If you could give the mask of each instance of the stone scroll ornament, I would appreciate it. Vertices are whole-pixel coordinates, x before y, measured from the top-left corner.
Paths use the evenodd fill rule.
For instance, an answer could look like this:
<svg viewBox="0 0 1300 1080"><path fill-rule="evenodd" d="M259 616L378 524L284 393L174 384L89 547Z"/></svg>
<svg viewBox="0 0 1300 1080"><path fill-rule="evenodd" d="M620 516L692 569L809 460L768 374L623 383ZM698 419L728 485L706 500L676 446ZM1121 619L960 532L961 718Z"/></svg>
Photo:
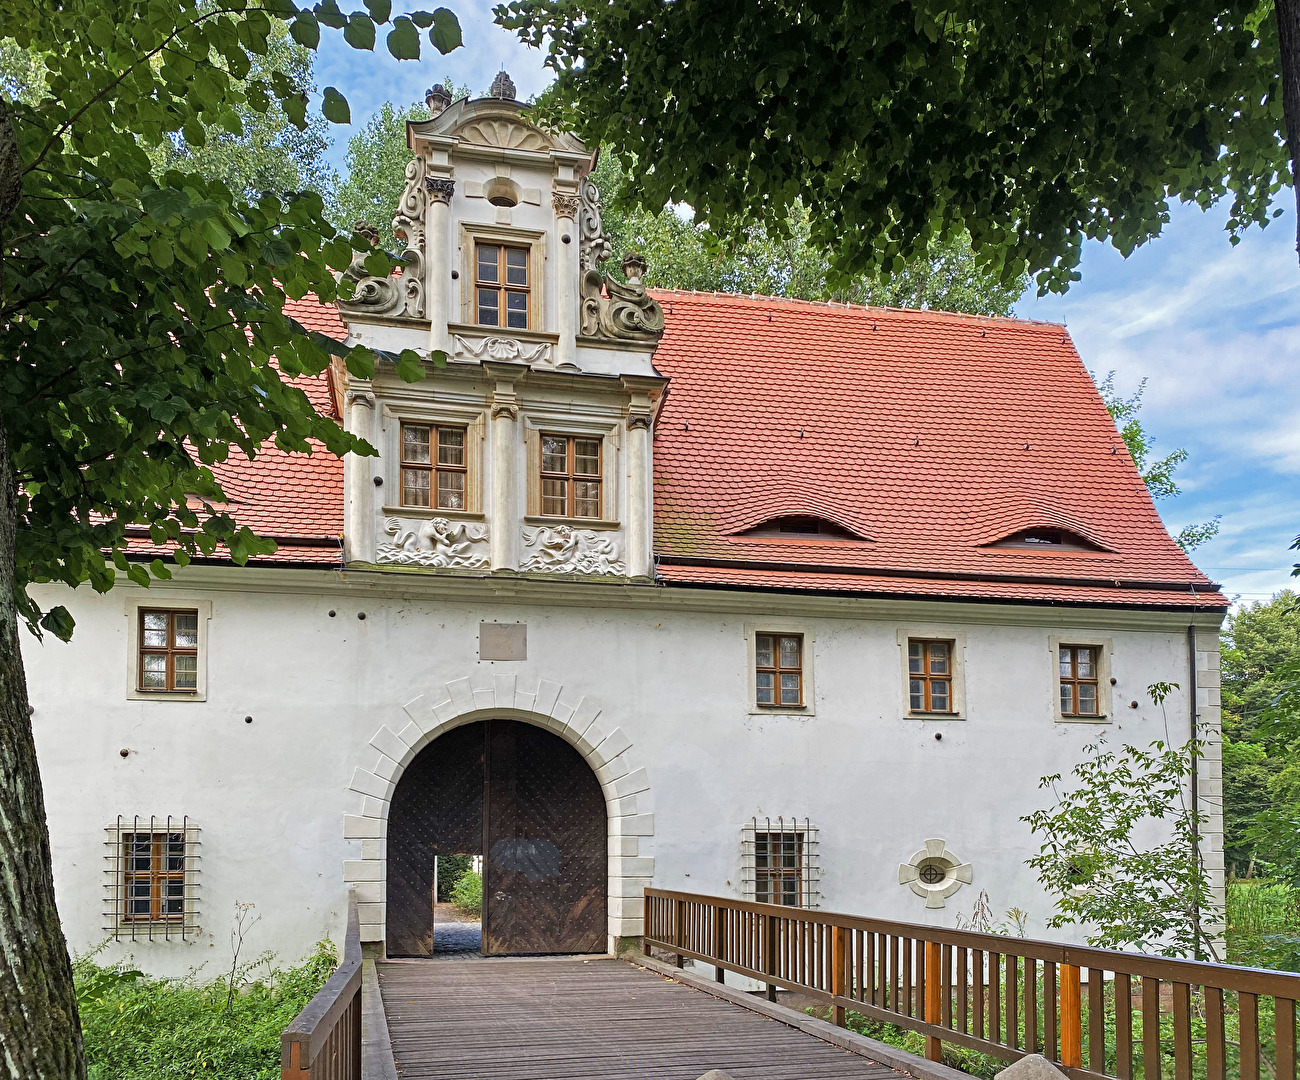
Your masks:
<svg viewBox="0 0 1300 1080"><path fill-rule="evenodd" d="M583 336L628 341L656 341L664 331L664 318L661 306L648 296L643 281L647 264L641 253L628 252L621 265L628 283L624 284L609 279L600 267L610 254L610 243L602 229L600 191L588 176L579 188L580 205L578 216L581 316L580 331Z"/></svg>
<svg viewBox="0 0 1300 1080"><path fill-rule="evenodd" d="M480 523L453 521L446 518L437 517L420 522L388 517L385 522L385 534L394 539L378 544L377 562L441 568L487 568L490 564L487 527Z"/></svg>
<svg viewBox="0 0 1300 1080"><path fill-rule="evenodd" d="M425 270L425 211L427 200L425 160L417 156L408 163L405 173L406 182L392 225L393 232L404 245L400 258L403 265L400 276L383 278L364 275L364 253L359 259L356 254L343 277L357 283L353 299L340 301L338 306L342 313L423 319L425 312L424 282ZM366 225L367 232L361 233L373 246L378 246L378 231Z"/></svg>
<svg viewBox="0 0 1300 1080"><path fill-rule="evenodd" d="M522 570L558 573L626 575L626 566L618 557L618 550L613 539L591 530L577 529L566 524L552 527L524 528L523 533L524 545L528 552L521 566Z"/></svg>

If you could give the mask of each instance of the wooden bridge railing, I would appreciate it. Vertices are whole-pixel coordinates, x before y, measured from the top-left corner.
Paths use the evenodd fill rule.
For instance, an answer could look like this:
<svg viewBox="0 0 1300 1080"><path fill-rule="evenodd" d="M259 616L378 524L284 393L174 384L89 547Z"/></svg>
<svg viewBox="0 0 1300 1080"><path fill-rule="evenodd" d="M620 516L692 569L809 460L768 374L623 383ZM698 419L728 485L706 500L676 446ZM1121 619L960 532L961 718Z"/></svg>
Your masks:
<svg viewBox="0 0 1300 1080"><path fill-rule="evenodd" d="M1296 1002L1300 997L1300 975L1097 949L655 889L645 889L645 945L694 959L767 983L770 998L780 986L828 1004L841 1027L847 1010L924 1034L927 1057L939 1061L944 1041L1009 1061L1038 1051L1078 1080L1276 1080L1296 1080Z"/></svg>
<svg viewBox="0 0 1300 1080"><path fill-rule="evenodd" d="M362 1028L362 957L355 897L350 897L343 961L328 981L281 1035L281 1080L361 1080Z"/></svg>

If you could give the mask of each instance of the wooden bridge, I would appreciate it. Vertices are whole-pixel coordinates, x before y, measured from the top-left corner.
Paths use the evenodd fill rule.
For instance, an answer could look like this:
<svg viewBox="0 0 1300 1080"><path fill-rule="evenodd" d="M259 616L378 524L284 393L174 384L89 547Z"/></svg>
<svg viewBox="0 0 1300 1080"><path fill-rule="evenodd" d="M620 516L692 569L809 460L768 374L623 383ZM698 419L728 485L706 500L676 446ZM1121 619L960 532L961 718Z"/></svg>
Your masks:
<svg viewBox="0 0 1300 1080"><path fill-rule="evenodd" d="M342 966L282 1037L283 1080L394 1080L401 1077L501 1080L693 1080L714 1069L740 1080L893 1080L902 1074L927 1080L957 1080L965 1075L940 1064L945 1042L1010 1062L1030 1053L1043 1053L1073 1080L1295 1080L1299 975L1140 955L651 889L646 891L646 948L704 962L769 987L790 989L829 1007L833 1025L647 958L487 958L477 961L363 961L353 913ZM927 1061L844 1030L849 1011L924 1035Z"/></svg>

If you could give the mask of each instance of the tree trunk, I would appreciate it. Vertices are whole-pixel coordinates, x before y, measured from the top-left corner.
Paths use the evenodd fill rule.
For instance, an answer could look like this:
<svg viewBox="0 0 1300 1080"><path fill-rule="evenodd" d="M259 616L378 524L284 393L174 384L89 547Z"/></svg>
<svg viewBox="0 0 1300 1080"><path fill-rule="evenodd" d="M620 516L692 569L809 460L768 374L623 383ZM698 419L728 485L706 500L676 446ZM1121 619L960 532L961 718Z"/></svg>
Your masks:
<svg viewBox="0 0 1300 1080"><path fill-rule="evenodd" d="M1294 189L1297 205L1297 252L1300 256L1300 0L1275 0L1275 11L1278 24L1284 113L1286 120Z"/></svg>
<svg viewBox="0 0 1300 1080"><path fill-rule="evenodd" d="M14 588L18 495L4 431L0 427L0 1062L9 1080L84 1080L86 1070L70 960L56 909L49 840L18 633Z"/></svg>

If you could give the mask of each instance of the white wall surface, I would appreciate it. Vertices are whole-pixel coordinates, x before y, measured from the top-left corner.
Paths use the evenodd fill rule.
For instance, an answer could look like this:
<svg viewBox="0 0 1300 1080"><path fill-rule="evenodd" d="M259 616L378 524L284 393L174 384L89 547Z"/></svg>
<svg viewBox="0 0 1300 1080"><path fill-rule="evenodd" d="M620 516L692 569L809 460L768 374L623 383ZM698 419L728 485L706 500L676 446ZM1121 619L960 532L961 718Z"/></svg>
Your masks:
<svg viewBox="0 0 1300 1080"><path fill-rule="evenodd" d="M346 904L343 862L362 858L361 842L343 840L343 817L360 809L350 779L377 757L368 742L383 725L397 732L410 721L402 706L463 677L482 687L507 674L523 694L545 679L562 685L562 699L600 709L601 722L625 732L647 772L655 827L637 854L653 858L654 886L740 896L741 826L753 816L808 816L820 829L821 907L951 927L985 889L996 913L1016 905L1030 913L1029 934L1043 937L1051 906L1023 861L1038 848L1020 817L1048 803L1038 778L1070 769L1098 734L1143 746L1165 734L1165 721L1144 690L1159 679L1182 685L1165 703L1170 732L1180 742L1188 730L1187 616L964 604L823 599L610 585L473 579L434 574L190 568L148 592L126 585L104 596L49 587L40 601L67 604L78 622L73 643L25 641L25 652L63 922L74 951L86 951L103 940L104 829L119 815L186 815L201 829L200 939L191 942L113 943L104 954L171 976L199 966L211 977L227 962L235 901L253 902L262 918L244 948L295 960L327 933L340 941ZM211 600L206 702L127 700L135 659L127 655L128 614L142 598L155 605ZM752 715L744 624L766 619L799 619L809 630L816 691L813 716ZM966 635L966 721L906 718L898 628L920 626ZM1112 639L1113 723L1054 723L1055 668L1048 638L1073 633ZM897 881L899 865L933 836L973 866L973 880L935 911ZM523 662L479 662L478 624L526 621L529 657ZM1216 662L1214 624L1206 623L1199 648ZM1203 721L1218 701L1203 681Z"/></svg>

